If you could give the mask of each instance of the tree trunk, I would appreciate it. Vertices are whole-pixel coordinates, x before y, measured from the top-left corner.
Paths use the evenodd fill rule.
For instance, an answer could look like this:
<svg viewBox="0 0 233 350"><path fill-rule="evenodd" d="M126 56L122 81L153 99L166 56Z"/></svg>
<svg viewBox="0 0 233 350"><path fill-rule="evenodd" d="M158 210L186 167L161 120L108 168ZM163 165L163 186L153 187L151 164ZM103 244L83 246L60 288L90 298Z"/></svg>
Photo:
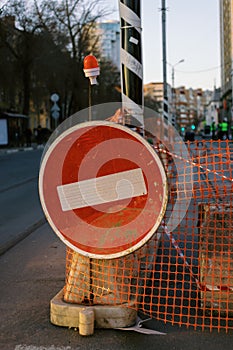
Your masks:
<svg viewBox="0 0 233 350"><path fill-rule="evenodd" d="M23 104L22 113L26 115L29 115L30 107L30 67L27 61L23 66Z"/></svg>

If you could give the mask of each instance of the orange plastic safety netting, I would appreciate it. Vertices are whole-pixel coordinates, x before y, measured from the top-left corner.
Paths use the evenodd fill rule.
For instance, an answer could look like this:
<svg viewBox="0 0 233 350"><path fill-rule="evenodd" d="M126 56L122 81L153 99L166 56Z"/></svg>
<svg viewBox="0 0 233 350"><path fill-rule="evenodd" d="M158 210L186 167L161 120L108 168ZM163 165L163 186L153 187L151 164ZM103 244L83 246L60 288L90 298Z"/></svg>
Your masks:
<svg viewBox="0 0 233 350"><path fill-rule="evenodd" d="M229 141L218 141L204 140L186 144L189 156L182 154L183 149L179 144L175 145L173 152L167 151L159 146L155 146L155 151L161 156L166 170L169 192L169 198L166 212L160 227L151 239L140 249L124 257L110 260L91 259L81 255L67 248L66 269L66 284L64 288L64 300L71 303L84 304L119 305L134 308L143 312L154 318L175 324L190 326L196 328L223 329L228 330L233 328L233 200L232 196L233 182L233 143Z"/></svg>

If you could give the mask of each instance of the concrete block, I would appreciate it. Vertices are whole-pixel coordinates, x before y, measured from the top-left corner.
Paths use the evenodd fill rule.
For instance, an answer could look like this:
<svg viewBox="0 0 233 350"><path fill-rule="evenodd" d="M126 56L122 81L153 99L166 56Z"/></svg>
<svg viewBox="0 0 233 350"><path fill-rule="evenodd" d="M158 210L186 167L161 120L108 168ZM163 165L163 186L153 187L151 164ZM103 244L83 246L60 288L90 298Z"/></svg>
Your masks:
<svg viewBox="0 0 233 350"><path fill-rule="evenodd" d="M127 303L119 305L91 305L90 307L94 312L95 324L95 328L108 328L129 327L135 324L137 319L137 312L136 308L135 303L130 304ZM68 303L63 300L63 289L50 301L50 320L52 324L59 326L67 327L72 328L79 328L79 314L81 310L89 307L81 304L76 304Z"/></svg>

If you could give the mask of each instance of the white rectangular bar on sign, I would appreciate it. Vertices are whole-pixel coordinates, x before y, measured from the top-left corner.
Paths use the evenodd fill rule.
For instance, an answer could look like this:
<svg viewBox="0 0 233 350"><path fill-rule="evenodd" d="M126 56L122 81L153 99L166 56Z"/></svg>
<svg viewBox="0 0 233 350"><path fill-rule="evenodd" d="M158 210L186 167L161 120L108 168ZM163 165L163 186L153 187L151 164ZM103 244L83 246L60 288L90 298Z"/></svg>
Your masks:
<svg viewBox="0 0 233 350"><path fill-rule="evenodd" d="M90 179L64 185L58 186L57 190L62 209L63 211L67 211L84 207L107 203L109 202L132 198L137 196L141 196L147 194L147 191L141 167L136 169L130 170Z"/></svg>

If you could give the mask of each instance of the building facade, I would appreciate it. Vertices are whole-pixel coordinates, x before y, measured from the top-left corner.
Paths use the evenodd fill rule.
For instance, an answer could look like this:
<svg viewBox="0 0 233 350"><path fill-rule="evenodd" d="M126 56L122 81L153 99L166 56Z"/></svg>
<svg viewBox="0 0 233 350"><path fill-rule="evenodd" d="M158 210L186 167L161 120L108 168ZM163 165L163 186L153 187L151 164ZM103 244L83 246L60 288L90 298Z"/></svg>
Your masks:
<svg viewBox="0 0 233 350"><path fill-rule="evenodd" d="M152 102L151 105L156 104L157 112L159 112L162 116L163 110L163 83L161 82L153 82L144 85L144 97L146 101L147 97L149 100L150 98Z"/></svg>
<svg viewBox="0 0 233 350"><path fill-rule="evenodd" d="M173 89L168 83L167 89L168 93L169 115L169 119L171 123L172 118L171 114L175 115L176 125L177 131L183 131L192 128L198 129L198 127L204 119L206 120L208 112L208 106L212 100L213 96L213 91L198 89L193 89L191 88L187 89L184 85ZM156 83L150 83L144 85L144 94L145 98L149 96L152 100L157 102L157 110L162 116L163 110L163 83L160 82Z"/></svg>
<svg viewBox="0 0 233 350"><path fill-rule="evenodd" d="M233 91L232 93L233 77L233 0L219 0L220 26L220 37L221 59L221 97L222 103L220 107L220 119L227 118L230 123L232 119L232 99Z"/></svg>
<svg viewBox="0 0 233 350"><path fill-rule="evenodd" d="M110 21L101 22L97 23L96 32L97 35L99 39L98 45L102 57L106 58L108 60L112 61L112 62L118 69L120 72L120 23L119 21L109 20Z"/></svg>
<svg viewBox="0 0 233 350"><path fill-rule="evenodd" d="M206 107L206 117L205 119L206 125L211 125L214 121L215 125L218 125L219 121L220 100L221 93L221 89L215 87L214 91L212 92L212 96L210 101L209 102Z"/></svg>
<svg viewBox="0 0 233 350"><path fill-rule="evenodd" d="M210 102L212 97L212 92L208 90L196 89L191 88L187 89L183 86L175 88L175 107L176 121L177 127L182 130L186 130L191 128L197 130L202 121L206 119L206 114L207 106Z"/></svg>

